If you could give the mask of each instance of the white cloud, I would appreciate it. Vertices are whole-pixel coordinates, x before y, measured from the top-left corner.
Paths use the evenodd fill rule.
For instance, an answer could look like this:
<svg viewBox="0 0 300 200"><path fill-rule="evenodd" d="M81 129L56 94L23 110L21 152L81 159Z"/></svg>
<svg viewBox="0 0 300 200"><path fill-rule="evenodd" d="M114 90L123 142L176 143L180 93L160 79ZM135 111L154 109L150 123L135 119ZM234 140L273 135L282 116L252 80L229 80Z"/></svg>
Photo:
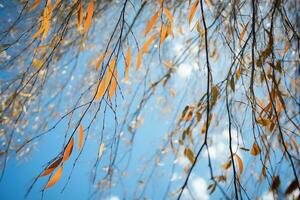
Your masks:
<svg viewBox="0 0 300 200"><path fill-rule="evenodd" d="M117 196L113 196L115 195L108 197L107 200L119 200L121 199Z"/></svg>
<svg viewBox="0 0 300 200"><path fill-rule="evenodd" d="M188 185L190 192L186 189L184 190L183 195L183 199L187 199L185 200L191 199L191 194L193 198L199 200L207 200L209 199L209 195L207 189L208 186L206 181L205 179L200 177L196 177L196 178L191 179L190 183Z"/></svg>
<svg viewBox="0 0 300 200"><path fill-rule="evenodd" d="M222 162L226 162L228 158L230 152L229 151L229 133L227 129L220 134L213 134L211 138L212 143L209 147L209 151L211 159L214 160ZM236 151L238 147L238 144L241 143L241 139L237 137L237 131L233 129L231 132L232 136L232 145L233 151ZM202 155L205 157L207 157L207 153L205 150ZM238 155L241 157L242 157L240 154Z"/></svg>
<svg viewBox="0 0 300 200"><path fill-rule="evenodd" d="M261 199L262 200L274 200L274 198L272 192L269 191L269 192L264 193Z"/></svg>

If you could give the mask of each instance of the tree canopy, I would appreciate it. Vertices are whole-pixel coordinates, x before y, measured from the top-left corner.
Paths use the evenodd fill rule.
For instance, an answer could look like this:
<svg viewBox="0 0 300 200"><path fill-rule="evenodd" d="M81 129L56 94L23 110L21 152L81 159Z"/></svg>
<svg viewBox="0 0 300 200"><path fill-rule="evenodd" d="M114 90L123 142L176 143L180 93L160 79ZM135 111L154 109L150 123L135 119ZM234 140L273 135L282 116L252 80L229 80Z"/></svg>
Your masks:
<svg viewBox="0 0 300 200"><path fill-rule="evenodd" d="M300 20L300 3L296 0L187 0L24 0L0 1L0 71L0 157L1 181L15 178L6 175L12 165L34 166L34 172L24 175L30 180L23 192L26 198L35 193L46 199L48 191L54 189L58 198L72 189L75 177L86 178L90 188L84 199L108 198L113 192L120 199L265 199L300 199L300 156L299 152L300 132ZM86 175L77 175L84 169Z"/></svg>

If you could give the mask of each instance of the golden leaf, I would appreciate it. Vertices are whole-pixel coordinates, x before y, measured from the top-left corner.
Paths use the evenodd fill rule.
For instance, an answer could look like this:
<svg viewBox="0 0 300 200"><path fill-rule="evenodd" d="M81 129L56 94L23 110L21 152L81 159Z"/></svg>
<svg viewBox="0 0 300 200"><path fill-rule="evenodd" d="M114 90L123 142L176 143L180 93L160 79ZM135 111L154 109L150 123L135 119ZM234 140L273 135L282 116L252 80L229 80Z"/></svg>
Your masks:
<svg viewBox="0 0 300 200"><path fill-rule="evenodd" d="M235 155L238 163L239 173L239 178L242 173L243 171L243 163L241 157L240 159L240 155L239 157L236 153Z"/></svg>
<svg viewBox="0 0 300 200"><path fill-rule="evenodd" d="M54 161L51 165L48 166L40 176L40 177L45 176L53 172L56 168L61 162L62 161L62 157L59 157L58 159Z"/></svg>
<svg viewBox="0 0 300 200"><path fill-rule="evenodd" d="M82 30L83 16L83 9L81 4L80 3L78 7L77 20L77 28L79 31Z"/></svg>
<svg viewBox="0 0 300 200"><path fill-rule="evenodd" d="M247 25L248 27L249 21L244 27L241 33L240 32L239 40L240 46L243 40L243 38L247 30Z"/></svg>
<svg viewBox="0 0 300 200"><path fill-rule="evenodd" d="M69 159L70 156L72 152L74 144L74 138L72 137L67 145L67 147L66 147L64 152L63 159L62 161L64 162Z"/></svg>
<svg viewBox="0 0 300 200"><path fill-rule="evenodd" d="M152 17L148 23L144 31L144 36L146 36L155 24L158 19L160 15L161 14L157 11L154 15L153 17L152 15Z"/></svg>
<svg viewBox="0 0 300 200"><path fill-rule="evenodd" d="M231 164L231 160L229 160L224 164L221 166L226 170L230 168Z"/></svg>
<svg viewBox="0 0 300 200"><path fill-rule="evenodd" d="M259 146L255 143L254 143L250 151L251 155L255 156L259 154L261 150L260 150Z"/></svg>
<svg viewBox="0 0 300 200"><path fill-rule="evenodd" d="M294 137L292 137L290 138L296 150L297 154L299 154L299 148L296 141Z"/></svg>
<svg viewBox="0 0 300 200"><path fill-rule="evenodd" d="M125 80L129 80L129 71L131 59L131 54L130 47L128 47L127 50L125 60Z"/></svg>
<svg viewBox="0 0 300 200"><path fill-rule="evenodd" d="M184 153L184 154L189 160L192 164L194 163L195 159L194 154L191 149L187 148L185 148Z"/></svg>
<svg viewBox="0 0 300 200"><path fill-rule="evenodd" d="M191 9L189 15L189 25L190 25L193 19L197 8L199 3L199 0L196 0Z"/></svg>
<svg viewBox="0 0 300 200"><path fill-rule="evenodd" d="M32 65L36 68L39 69L41 66L42 68L43 62L42 61L37 59L33 59Z"/></svg>
<svg viewBox="0 0 300 200"><path fill-rule="evenodd" d="M80 150L82 146L83 141L84 131L82 124L80 124L78 132L78 150Z"/></svg>
<svg viewBox="0 0 300 200"><path fill-rule="evenodd" d="M106 148L104 143L101 143L100 148L99 146L98 159L101 159Z"/></svg>
<svg viewBox="0 0 300 200"><path fill-rule="evenodd" d="M160 41L160 45L162 45L162 44L167 37L168 35L167 30L167 26L164 24L162 24L161 31Z"/></svg>
<svg viewBox="0 0 300 200"><path fill-rule="evenodd" d="M110 100L111 100L115 93L117 86L117 68L115 68L113 74L112 81L111 79L111 84L109 90L109 94L108 92L109 96Z"/></svg>
<svg viewBox="0 0 300 200"><path fill-rule="evenodd" d="M165 8L164 7L163 11L166 15L169 21L170 27L172 30L173 26L173 18L172 14L169 9Z"/></svg>
<svg viewBox="0 0 300 200"><path fill-rule="evenodd" d="M136 69L138 70L140 68L142 60L143 55L143 51L140 50L138 53L137 62Z"/></svg>
<svg viewBox="0 0 300 200"><path fill-rule="evenodd" d="M51 178L47 184L46 183L45 189L46 189L52 186L58 182L58 181L61 177L63 169L62 165Z"/></svg>
<svg viewBox="0 0 300 200"><path fill-rule="evenodd" d="M150 37L145 43L142 49L143 53L149 52L148 51L148 49L150 45L151 45L154 40L156 36L156 34L151 35Z"/></svg>
<svg viewBox="0 0 300 200"><path fill-rule="evenodd" d="M30 12L33 10L40 4L41 0L35 0L29 9L29 13Z"/></svg>
<svg viewBox="0 0 300 200"><path fill-rule="evenodd" d="M94 9L94 4L93 0L90 0L89 4L88 5L87 11L85 24L84 25L83 32L86 33L90 27L92 22L92 20Z"/></svg>

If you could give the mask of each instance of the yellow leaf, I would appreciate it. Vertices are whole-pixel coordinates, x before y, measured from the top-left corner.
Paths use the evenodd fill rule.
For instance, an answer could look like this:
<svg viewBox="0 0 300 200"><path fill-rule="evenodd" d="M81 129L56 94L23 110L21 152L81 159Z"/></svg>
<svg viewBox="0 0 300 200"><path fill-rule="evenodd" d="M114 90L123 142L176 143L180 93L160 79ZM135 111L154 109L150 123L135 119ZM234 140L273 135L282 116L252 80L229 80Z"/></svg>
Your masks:
<svg viewBox="0 0 300 200"><path fill-rule="evenodd" d="M61 177L63 169L62 165L51 178L47 184L46 183L45 189L46 189L52 186L56 183L58 182L58 181Z"/></svg>
<svg viewBox="0 0 300 200"><path fill-rule="evenodd" d="M38 38L43 32L44 31L44 27L42 26L40 26L39 30L31 37L34 39Z"/></svg>
<svg viewBox="0 0 300 200"><path fill-rule="evenodd" d="M239 178L242 173L243 171L243 163L241 158L236 154L235 155L237 159L239 171Z"/></svg>
<svg viewBox="0 0 300 200"><path fill-rule="evenodd" d="M193 19L197 8L199 3L199 0L196 0L191 9L189 15L189 25L190 25Z"/></svg>
<svg viewBox="0 0 300 200"><path fill-rule="evenodd" d="M163 11L166 15L168 19L171 29L173 28L173 18L172 14L169 9L165 8L164 7Z"/></svg>
<svg viewBox="0 0 300 200"><path fill-rule="evenodd" d="M33 10L40 4L41 0L35 0L29 9L29 13L30 12Z"/></svg>
<svg viewBox="0 0 300 200"><path fill-rule="evenodd" d="M99 146L98 159L101 159L106 148L104 143L101 143L100 148Z"/></svg>
<svg viewBox="0 0 300 200"><path fill-rule="evenodd" d="M150 45L151 45L154 40L156 36L156 34L151 35L150 37L145 43L142 49L143 53L149 52L148 51L148 49Z"/></svg>
<svg viewBox="0 0 300 200"><path fill-rule="evenodd" d="M111 79L111 84L109 90L109 96L110 100L111 100L115 93L117 86L117 68L115 68L113 74L112 81Z"/></svg>
<svg viewBox="0 0 300 200"><path fill-rule="evenodd" d="M82 30L83 16L83 9L81 4L80 3L78 7L77 20L77 28L80 32Z"/></svg>
<svg viewBox="0 0 300 200"><path fill-rule="evenodd" d="M113 52L109 51L104 54L105 55L100 56L96 63L96 70L97 72L101 64L107 57L111 55L111 53Z"/></svg>
<svg viewBox="0 0 300 200"><path fill-rule="evenodd" d="M167 26L164 24L162 24L161 31L160 41L160 45L162 45L162 44L167 37L168 36L167 31Z"/></svg>
<svg viewBox="0 0 300 200"><path fill-rule="evenodd" d="M247 25L248 27L249 21L244 27L241 33L240 32L239 40L240 46L243 40L243 38L247 30Z"/></svg>
<svg viewBox="0 0 300 200"><path fill-rule="evenodd" d="M107 76L105 75L101 81L98 81L96 91L95 99L96 101L100 100L103 96L106 90L107 80Z"/></svg>
<svg viewBox="0 0 300 200"><path fill-rule="evenodd" d="M173 63L170 61L163 61L163 63L166 67L170 69L171 68L173 67Z"/></svg>
<svg viewBox="0 0 300 200"><path fill-rule="evenodd" d="M80 124L78 134L78 150L80 150L82 146L83 141L84 131L82 124Z"/></svg>
<svg viewBox="0 0 300 200"><path fill-rule="evenodd" d="M136 69L138 70L140 68L142 60L143 55L143 51L140 50L138 54L137 62Z"/></svg>
<svg viewBox="0 0 300 200"><path fill-rule="evenodd" d="M211 91L212 101L215 102L216 102L217 98L218 98L219 92L218 86L213 86Z"/></svg>
<svg viewBox="0 0 300 200"><path fill-rule="evenodd" d="M127 50L125 60L125 66L126 64L125 71L125 80L129 80L129 70L131 58L131 54L130 47L128 47Z"/></svg>
<svg viewBox="0 0 300 200"><path fill-rule="evenodd" d="M84 33L86 33L90 27L92 22L92 20L94 9L94 4L93 0L90 0L87 10L86 19L83 30Z"/></svg>
<svg viewBox="0 0 300 200"><path fill-rule="evenodd" d="M113 71L114 71L116 60L115 56L114 58L111 59L106 75L104 75L103 80L97 83L97 90L95 98L96 101L100 100L103 96L104 95L111 80Z"/></svg>
<svg viewBox="0 0 300 200"><path fill-rule="evenodd" d="M40 176L40 177L45 176L53 172L56 168L61 162L62 161L62 157L59 157L58 159L54 161L51 165L48 166Z"/></svg>
<svg viewBox="0 0 300 200"><path fill-rule="evenodd" d="M72 152L74 144L74 138L72 137L67 145L67 147L66 147L64 152L63 159L62 161L64 162L69 159L70 156Z"/></svg>
<svg viewBox="0 0 300 200"><path fill-rule="evenodd" d="M298 155L299 153L299 148L296 141L294 137L292 137L290 138L297 152Z"/></svg>
<svg viewBox="0 0 300 200"><path fill-rule="evenodd" d="M259 154L260 153L260 149L258 145L255 143L254 143L250 152L251 154L251 155L255 156Z"/></svg>
<svg viewBox="0 0 300 200"><path fill-rule="evenodd" d="M184 154L189 160L192 164L194 163L195 159L194 154L191 149L187 148L185 148L184 153Z"/></svg>
<svg viewBox="0 0 300 200"><path fill-rule="evenodd" d="M222 167L226 170L230 168L231 164L231 160L228 160L225 164L224 163Z"/></svg>
<svg viewBox="0 0 300 200"><path fill-rule="evenodd" d="M42 68L43 62L42 61L37 59L33 59L32 65L36 68L39 69L41 66Z"/></svg>
<svg viewBox="0 0 300 200"><path fill-rule="evenodd" d="M150 20L147 25L144 31L144 36L146 36L155 24L158 19L160 15L159 11L158 10Z"/></svg>
<svg viewBox="0 0 300 200"><path fill-rule="evenodd" d="M290 48L291 45L290 44L289 40L287 40L286 43L283 53L284 56Z"/></svg>

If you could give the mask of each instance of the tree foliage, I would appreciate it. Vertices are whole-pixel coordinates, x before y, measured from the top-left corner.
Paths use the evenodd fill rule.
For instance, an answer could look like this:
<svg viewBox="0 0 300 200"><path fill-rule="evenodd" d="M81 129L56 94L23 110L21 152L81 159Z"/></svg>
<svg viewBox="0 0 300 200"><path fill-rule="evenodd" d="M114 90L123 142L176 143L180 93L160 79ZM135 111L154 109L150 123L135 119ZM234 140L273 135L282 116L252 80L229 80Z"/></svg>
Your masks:
<svg viewBox="0 0 300 200"><path fill-rule="evenodd" d="M63 191L76 173L75 169L83 156L89 155L93 161L91 172L94 191L91 196L106 194L115 187L123 187L119 180L125 179L133 150L137 144L136 137L143 132L145 124L150 122L159 145L148 151L147 161L139 163L143 170L132 176L137 180L136 187L128 196L132 198L147 198L150 183L159 183L154 174L162 173L169 177L163 193L156 198L193 198L189 183L195 175L205 176L208 182L207 189L212 197L255 199L270 190L275 198L299 198L300 182L299 178L300 82L299 2L295 0L276 0L272 1L252 0L191 0L187 1L157 0L123 0L119 1L107 0L23 0L3 2L5 14L1 16L0 51L1 73L0 114L1 128L0 132L1 180L5 173L7 163L12 159L29 159L44 138L55 138L61 147L50 149L52 156L36 175L26 194L45 177L49 177L42 189L43 193L60 181L64 182ZM221 155L216 155L216 146L219 142L222 147ZM172 180L174 174L182 174L182 179ZM87 151L96 145L96 149L91 156ZM151 123L157 117L162 124ZM207 173L201 174L202 168ZM101 171L102 166L107 170Z"/></svg>

